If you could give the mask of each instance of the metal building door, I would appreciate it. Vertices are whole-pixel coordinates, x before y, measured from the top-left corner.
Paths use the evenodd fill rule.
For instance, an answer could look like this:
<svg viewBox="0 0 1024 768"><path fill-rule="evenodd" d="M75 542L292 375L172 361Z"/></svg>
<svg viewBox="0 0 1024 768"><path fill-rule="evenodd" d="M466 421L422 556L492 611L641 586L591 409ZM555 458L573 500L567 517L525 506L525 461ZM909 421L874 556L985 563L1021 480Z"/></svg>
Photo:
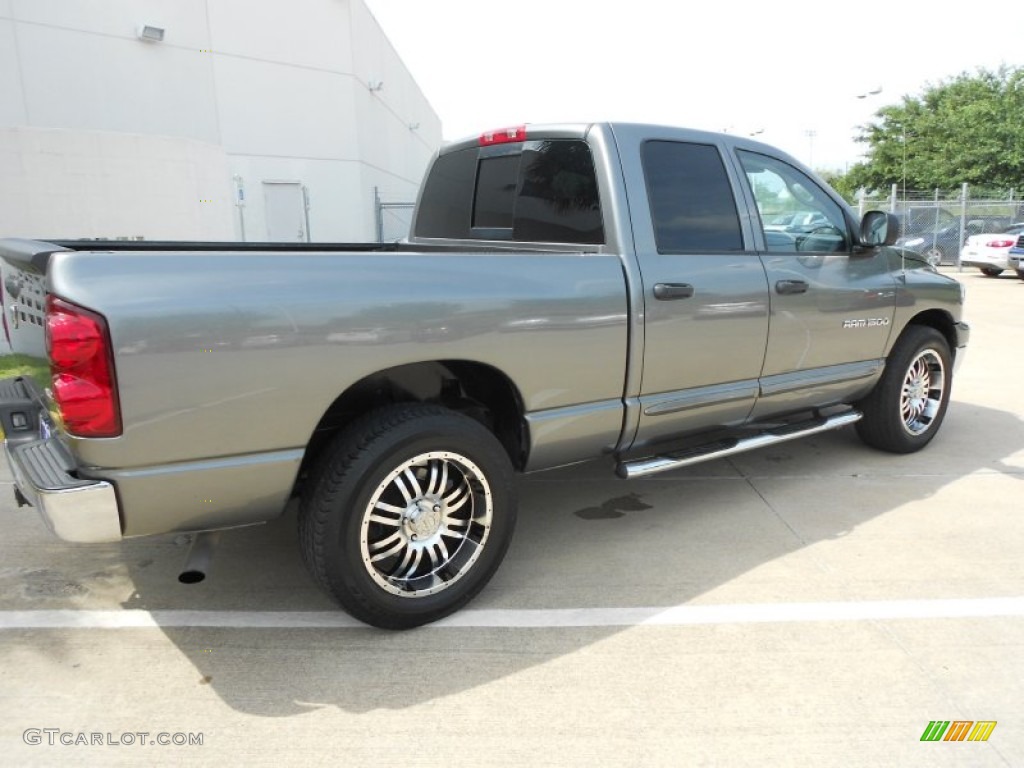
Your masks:
<svg viewBox="0 0 1024 768"><path fill-rule="evenodd" d="M265 207L265 216L268 240L272 242L309 242L309 237L307 202L305 187L299 182L263 181Z"/></svg>

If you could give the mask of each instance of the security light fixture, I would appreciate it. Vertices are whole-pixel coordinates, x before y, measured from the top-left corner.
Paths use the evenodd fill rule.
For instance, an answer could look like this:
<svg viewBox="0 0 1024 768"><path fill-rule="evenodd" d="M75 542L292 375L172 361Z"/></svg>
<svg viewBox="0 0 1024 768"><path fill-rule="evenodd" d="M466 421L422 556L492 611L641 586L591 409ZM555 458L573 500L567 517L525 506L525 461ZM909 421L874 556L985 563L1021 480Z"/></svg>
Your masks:
<svg viewBox="0 0 1024 768"><path fill-rule="evenodd" d="M372 92L377 92L382 90L384 84L383 81L377 80L371 80L367 82L368 90Z"/></svg>
<svg viewBox="0 0 1024 768"><path fill-rule="evenodd" d="M163 28L150 25L143 25L138 28L137 33L138 38L144 41L151 42L163 42L165 35L165 29Z"/></svg>

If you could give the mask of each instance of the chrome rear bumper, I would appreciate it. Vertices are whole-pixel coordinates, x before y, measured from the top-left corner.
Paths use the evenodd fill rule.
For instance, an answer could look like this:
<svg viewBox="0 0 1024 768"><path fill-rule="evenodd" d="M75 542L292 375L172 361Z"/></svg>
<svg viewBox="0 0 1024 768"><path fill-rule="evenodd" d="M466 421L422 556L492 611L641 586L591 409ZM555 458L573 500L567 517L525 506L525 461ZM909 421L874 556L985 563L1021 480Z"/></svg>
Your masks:
<svg viewBox="0 0 1024 768"><path fill-rule="evenodd" d="M49 529L60 538L70 542L91 543L120 541L122 531L117 499L112 485L108 482L75 477L75 461L58 437L42 437L39 420L45 419L42 396L29 378L19 378L0 381L0 424L3 430L5 453L21 498L37 509Z"/></svg>

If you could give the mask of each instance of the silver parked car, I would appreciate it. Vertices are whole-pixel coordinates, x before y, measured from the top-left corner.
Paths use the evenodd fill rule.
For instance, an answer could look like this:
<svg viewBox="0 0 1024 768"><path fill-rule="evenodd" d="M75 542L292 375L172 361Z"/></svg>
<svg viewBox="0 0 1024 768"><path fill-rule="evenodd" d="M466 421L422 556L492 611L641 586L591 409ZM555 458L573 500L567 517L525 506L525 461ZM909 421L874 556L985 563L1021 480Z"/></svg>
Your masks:
<svg viewBox="0 0 1024 768"><path fill-rule="evenodd" d="M1024 233L1024 222L1012 225L998 232L973 235L968 238L961 252L961 265L979 268L984 275L995 278L1005 270L1012 268L1009 262L1009 251L1016 243L1020 235Z"/></svg>

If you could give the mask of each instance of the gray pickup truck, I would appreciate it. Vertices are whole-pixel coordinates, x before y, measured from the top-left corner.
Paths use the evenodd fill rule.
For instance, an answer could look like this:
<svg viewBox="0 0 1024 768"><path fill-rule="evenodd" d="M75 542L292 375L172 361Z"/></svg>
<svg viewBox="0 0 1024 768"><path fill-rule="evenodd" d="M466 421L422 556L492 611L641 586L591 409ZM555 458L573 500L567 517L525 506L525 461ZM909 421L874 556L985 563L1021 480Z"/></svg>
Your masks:
<svg viewBox="0 0 1024 768"><path fill-rule="evenodd" d="M961 317L964 293L959 283L893 248L899 225L889 213L869 212L859 223L838 195L794 159L764 144L733 136L646 125L589 124L513 128L445 146L425 177L408 242L390 245L45 242L7 239L0 246L13 295L26 283L45 281L45 320L52 377L47 383L20 378L0 382L0 415L19 502L35 505L57 536L82 543L184 531L198 533L186 580L199 578L215 531L274 519L297 496L302 555L314 579L355 617L379 627L408 628L438 619L466 604L493 576L509 544L516 517L516 474L612 456L622 478L638 477L852 424L867 445L897 453L922 449L940 428L969 332ZM786 213L814 226L767 228Z"/></svg>

